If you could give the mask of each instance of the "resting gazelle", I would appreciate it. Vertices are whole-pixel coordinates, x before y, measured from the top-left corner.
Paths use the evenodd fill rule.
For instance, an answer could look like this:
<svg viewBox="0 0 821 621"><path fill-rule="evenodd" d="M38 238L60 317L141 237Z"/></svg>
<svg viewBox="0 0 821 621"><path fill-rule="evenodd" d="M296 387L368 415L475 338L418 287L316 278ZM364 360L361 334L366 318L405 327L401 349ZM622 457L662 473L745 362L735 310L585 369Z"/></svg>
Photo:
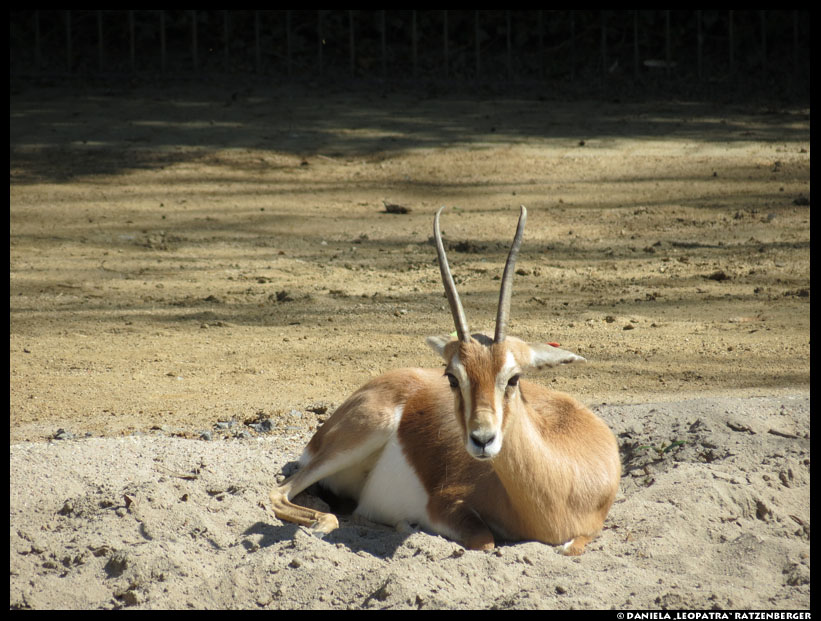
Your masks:
<svg viewBox="0 0 821 621"><path fill-rule="evenodd" d="M618 489L621 467L615 438L604 422L569 396L520 379L526 370L585 360L580 356L549 345L533 345L505 334L511 296L512 277L527 215L522 205L517 231L504 269L494 338L469 333L465 315L453 282L441 238L438 210L434 220L434 235L441 274L458 338L430 337L426 342L445 359L446 371L414 368L391 371L374 379L353 393L311 438L299 461L299 470L271 492L272 509L278 518L328 533L338 527L337 516L296 505L290 499L316 482L337 494L357 501L356 513L372 521L394 525L411 522L452 539L471 549L492 549L496 538L509 541L535 540L559 546L564 554L578 555L600 530Z"/></svg>

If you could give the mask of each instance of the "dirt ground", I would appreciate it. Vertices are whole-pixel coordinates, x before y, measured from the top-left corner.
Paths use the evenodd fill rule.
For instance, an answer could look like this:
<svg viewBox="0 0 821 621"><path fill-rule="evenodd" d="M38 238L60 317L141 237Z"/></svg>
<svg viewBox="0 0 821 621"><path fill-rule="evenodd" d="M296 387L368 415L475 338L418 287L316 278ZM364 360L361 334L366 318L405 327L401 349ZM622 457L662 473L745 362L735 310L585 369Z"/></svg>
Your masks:
<svg viewBox="0 0 821 621"><path fill-rule="evenodd" d="M608 608L615 607L800 608L809 606L810 164L809 108L695 103L421 96L201 86L170 89L19 87L10 96L10 558L12 607L253 607ZM492 330L501 271L521 203L530 214L515 280L509 332L527 340L557 342L589 360L536 378L594 408L617 432L625 465L624 485L603 535L576 561L535 542L504 546L495 553L468 552L440 537L345 522L335 538L320 540L281 523L265 511L266 489L338 404L369 377L402 366L440 366L423 338L453 331L431 243L433 212L444 204L443 235L472 330Z"/></svg>

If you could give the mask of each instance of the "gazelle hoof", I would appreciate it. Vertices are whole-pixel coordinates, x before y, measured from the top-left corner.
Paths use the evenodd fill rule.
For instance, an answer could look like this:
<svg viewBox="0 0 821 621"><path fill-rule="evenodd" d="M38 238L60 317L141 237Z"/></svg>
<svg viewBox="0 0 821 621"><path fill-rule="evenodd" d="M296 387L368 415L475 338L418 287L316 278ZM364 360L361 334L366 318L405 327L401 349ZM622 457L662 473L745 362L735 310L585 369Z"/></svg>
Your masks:
<svg viewBox="0 0 821 621"><path fill-rule="evenodd" d="M592 537L584 536L578 536L561 545L559 549L561 554L568 556L576 556L582 554L585 548L586 544L592 540Z"/></svg>
<svg viewBox="0 0 821 621"><path fill-rule="evenodd" d="M339 523L337 517L333 514L325 513L319 515L314 523L311 527L311 530L316 534L321 534L323 535L331 532L339 527Z"/></svg>

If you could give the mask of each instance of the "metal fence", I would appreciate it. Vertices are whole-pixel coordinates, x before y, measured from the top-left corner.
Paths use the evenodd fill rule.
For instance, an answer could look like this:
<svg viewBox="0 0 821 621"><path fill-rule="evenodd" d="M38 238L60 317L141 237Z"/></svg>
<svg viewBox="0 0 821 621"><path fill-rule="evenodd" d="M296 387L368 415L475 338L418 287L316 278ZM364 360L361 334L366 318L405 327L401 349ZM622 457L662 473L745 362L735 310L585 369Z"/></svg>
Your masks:
<svg viewBox="0 0 821 621"><path fill-rule="evenodd" d="M146 75L257 74L287 79L357 79L391 81L426 79L483 83L602 79L639 82L651 80L724 81L737 79L810 84L810 10L636 10L632 11L416 10L11 10L10 15L10 77Z"/></svg>

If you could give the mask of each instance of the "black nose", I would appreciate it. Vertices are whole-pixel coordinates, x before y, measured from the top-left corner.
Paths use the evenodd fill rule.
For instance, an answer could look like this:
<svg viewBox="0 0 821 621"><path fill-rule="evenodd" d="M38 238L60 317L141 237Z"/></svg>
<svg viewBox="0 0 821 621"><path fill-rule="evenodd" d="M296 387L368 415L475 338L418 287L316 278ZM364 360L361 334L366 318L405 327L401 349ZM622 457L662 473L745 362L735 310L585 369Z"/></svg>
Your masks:
<svg viewBox="0 0 821 621"><path fill-rule="evenodd" d="M495 434L491 433L483 432L471 432L469 437L472 443L478 448L483 450L490 444L495 440Z"/></svg>

